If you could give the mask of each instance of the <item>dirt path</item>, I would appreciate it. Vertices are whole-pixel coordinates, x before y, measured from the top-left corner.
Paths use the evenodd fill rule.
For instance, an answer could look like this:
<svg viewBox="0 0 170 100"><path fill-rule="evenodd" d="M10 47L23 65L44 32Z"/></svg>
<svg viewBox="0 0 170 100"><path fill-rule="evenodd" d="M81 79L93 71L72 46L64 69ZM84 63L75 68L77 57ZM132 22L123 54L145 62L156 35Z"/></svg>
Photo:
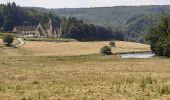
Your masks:
<svg viewBox="0 0 170 100"><path fill-rule="evenodd" d="M23 38L17 38L17 39L20 43L16 45L18 47L25 44L25 42L21 39Z"/></svg>

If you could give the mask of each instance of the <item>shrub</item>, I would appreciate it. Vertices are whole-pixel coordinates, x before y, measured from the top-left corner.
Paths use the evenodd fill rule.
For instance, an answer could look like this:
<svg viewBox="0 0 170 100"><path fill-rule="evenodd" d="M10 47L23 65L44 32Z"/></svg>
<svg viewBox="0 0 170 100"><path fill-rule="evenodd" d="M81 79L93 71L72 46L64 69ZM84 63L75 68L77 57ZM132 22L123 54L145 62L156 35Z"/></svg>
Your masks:
<svg viewBox="0 0 170 100"><path fill-rule="evenodd" d="M7 36L6 34L3 38L3 41L6 46L12 46L13 41L14 39L12 35L7 34Z"/></svg>
<svg viewBox="0 0 170 100"><path fill-rule="evenodd" d="M115 45L116 45L114 41L112 41L109 43L110 47L115 47Z"/></svg>
<svg viewBox="0 0 170 100"><path fill-rule="evenodd" d="M105 46L101 48L101 52L102 54L111 55L112 54L111 49L109 46Z"/></svg>

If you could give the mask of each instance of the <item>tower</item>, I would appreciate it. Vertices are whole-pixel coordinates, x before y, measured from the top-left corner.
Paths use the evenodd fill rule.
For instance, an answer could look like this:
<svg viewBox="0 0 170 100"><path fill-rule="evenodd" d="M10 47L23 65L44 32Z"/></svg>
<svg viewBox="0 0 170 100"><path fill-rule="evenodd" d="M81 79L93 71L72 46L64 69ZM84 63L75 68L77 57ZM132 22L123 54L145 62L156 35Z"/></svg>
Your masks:
<svg viewBox="0 0 170 100"><path fill-rule="evenodd" d="M48 37L52 37L54 35L54 31L52 30L54 30L52 20L50 17L49 22L49 30Z"/></svg>
<svg viewBox="0 0 170 100"><path fill-rule="evenodd" d="M49 24L52 25L52 19L50 17L49 22Z"/></svg>

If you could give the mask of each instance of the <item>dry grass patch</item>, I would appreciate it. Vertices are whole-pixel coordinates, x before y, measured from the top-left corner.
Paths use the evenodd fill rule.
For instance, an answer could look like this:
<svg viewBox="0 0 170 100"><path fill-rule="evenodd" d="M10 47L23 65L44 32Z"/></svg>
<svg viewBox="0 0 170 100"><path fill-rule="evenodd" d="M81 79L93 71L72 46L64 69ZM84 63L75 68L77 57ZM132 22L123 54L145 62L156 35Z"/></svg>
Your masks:
<svg viewBox="0 0 170 100"><path fill-rule="evenodd" d="M163 58L147 59L121 59L114 56L107 56L92 55L88 56L61 57L31 57L27 56L9 57L0 57L0 79L0 100L25 100L55 100L59 99L68 100L90 100L88 99L99 100L103 99L106 100L112 100L113 98L117 99L132 100L140 99L144 100L155 99L168 99L170 96L170 59Z"/></svg>
<svg viewBox="0 0 170 100"><path fill-rule="evenodd" d="M112 49L113 53L118 53L123 52L121 53L126 52L131 52L146 51L150 51L150 49L149 45L142 44L138 43L131 42L117 41L116 44L116 48L114 48Z"/></svg>
<svg viewBox="0 0 170 100"><path fill-rule="evenodd" d="M6 56L13 56L26 55L30 54L31 52L21 48L7 47L4 46L3 41L4 40L0 39L0 55L3 56L1 55ZM18 44L18 40L15 39L13 43L14 44Z"/></svg>
<svg viewBox="0 0 170 100"><path fill-rule="evenodd" d="M109 45L109 41L97 42L58 42L60 43L52 42L48 42L30 41L26 41L26 44L21 46L18 48L9 48L5 49L0 48L1 49L0 51L5 52L4 54L6 55L15 56L21 55L34 56L72 56L83 55L96 54L100 53L100 50L103 46L108 45ZM112 48L112 52L114 53L127 52L147 51L151 50L150 49L148 45L146 45L138 43L129 42L117 41L116 44L116 48ZM0 41L0 45L3 45L2 38ZM14 41L14 44L18 42L19 41Z"/></svg>
<svg viewBox="0 0 170 100"><path fill-rule="evenodd" d="M122 99L129 99L133 100L140 99L144 100L153 99L166 99L170 97L170 59L165 58L145 59L122 59L115 56L88 55L87 54L94 54L99 53L101 47L109 44L109 42L63 42L59 43L49 42L29 42L24 45L18 48L0 48L0 53L4 54L0 56L0 100L62 100L100 100L105 99L103 100ZM114 53L118 52L145 51L149 50L149 46L141 44L128 42L116 41L116 48L111 49ZM86 55L88 56L75 56L77 55Z"/></svg>
<svg viewBox="0 0 170 100"><path fill-rule="evenodd" d="M3 46L3 41L4 40L0 39L0 48L4 47Z"/></svg>
<svg viewBox="0 0 170 100"><path fill-rule="evenodd" d="M4 47L3 41L4 40L0 39L0 55L3 55L4 53L2 48Z"/></svg>
<svg viewBox="0 0 170 100"><path fill-rule="evenodd" d="M100 53L100 50L103 46L108 45L109 45L109 41L101 42L62 42L58 43L52 42L39 42L27 41L25 45L21 47L21 49L26 50L31 52L31 55L38 56L69 56L82 55L95 54ZM145 51L149 51L150 49L148 45L147 45L136 43L129 42L117 41L116 44L116 48L114 48L112 49L113 53L124 52L128 52Z"/></svg>

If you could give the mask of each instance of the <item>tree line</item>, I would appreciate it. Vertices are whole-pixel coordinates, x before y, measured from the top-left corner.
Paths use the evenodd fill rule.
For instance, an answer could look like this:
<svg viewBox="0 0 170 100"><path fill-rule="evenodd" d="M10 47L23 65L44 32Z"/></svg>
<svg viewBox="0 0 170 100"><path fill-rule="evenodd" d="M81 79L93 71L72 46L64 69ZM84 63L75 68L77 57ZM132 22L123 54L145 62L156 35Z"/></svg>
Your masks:
<svg viewBox="0 0 170 100"><path fill-rule="evenodd" d="M21 7L14 2L12 3L7 3L6 5L2 4L0 6L0 24L1 30L6 31L13 31L11 30L15 27L13 26L23 26L32 25L36 25L40 22L47 22L49 18L49 17L53 17L53 19L56 25L59 25L61 22L60 18L54 14L50 13L44 13L36 11L33 9L29 8L25 8Z"/></svg>
<svg viewBox="0 0 170 100"><path fill-rule="evenodd" d="M167 17L163 18L159 25L154 27L150 29L147 36L147 40L149 41L151 48L151 49L156 55L163 56L169 56L170 58L170 16L165 16Z"/></svg>
<svg viewBox="0 0 170 100"><path fill-rule="evenodd" d="M124 35L119 31L114 31L110 28L99 26L94 25L92 24L88 24L81 20L74 17L61 17L51 12L39 12L31 8L24 8L17 5L16 4L15 2L11 3L7 3L6 5L2 4L0 6L0 23L1 31L12 31L13 27L16 26L21 26L36 25L40 22L45 23L46 21L47 23L50 17L53 21L53 25L54 23L55 27L60 27L64 35L63 36L63 37L68 38L73 38L80 41L85 41L104 40L124 40Z"/></svg>
<svg viewBox="0 0 170 100"><path fill-rule="evenodd" d="M154 6L150 5L152 6L125 6L109 7L81 8L71 8L55 9L35 8L35 9L39 11L46 12L51 11L57 14L64 16L74 16L78 18L82 19L86 22L91 23L97 25L107 26L112 28L113 31L119 30L119 32L122 31L121 33L124 33L126 42L127 41L138 42L146 43L145 38L145 36L149 29L150 28L155 25L157 25L164 15L170 14L170 5Z"/></svg>
<svg viewBox="0 0 170 100"><path fill-rule="evenodd" d="M106 28L101 26L96 26L92 24L89 24L85 23L81 20L74 17L69 17L68 19L64 18L63 19L62 23L61 24L62 29L65 36L66 37L70 37L76 39L80 41L85 41L102 40L124 40L124 36L123 33L116 31L112 32L114 31L109 27Z"/></svg>

